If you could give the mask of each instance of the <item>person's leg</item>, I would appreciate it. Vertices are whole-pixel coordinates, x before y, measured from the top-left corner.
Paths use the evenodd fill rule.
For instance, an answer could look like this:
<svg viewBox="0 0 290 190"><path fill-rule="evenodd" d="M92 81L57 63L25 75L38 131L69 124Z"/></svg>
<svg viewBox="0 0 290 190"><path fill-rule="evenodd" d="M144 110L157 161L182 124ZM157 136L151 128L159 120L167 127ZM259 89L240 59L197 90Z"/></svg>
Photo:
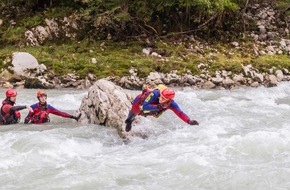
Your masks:
<svg viewBox="0 0 290 190"><path fill-rule="evenodd" d="M134 121L136 115L131 111L130 111L128 116L126 120L125 119L126 126L125 131L128 132L131 130L133 121Z"/></svg>
<svg viewBox="0 0 290 190"><path fill-rule="evenodd" d="M133 121L134 121L135 117L139 114L141 110L140 111L140 106L139 101L140 103L140 98L141 94L137 96L134 100L132 104L132 107L130 111L126 120L125 119L126 127L126 132L129 132L131 130Z"/></svg>

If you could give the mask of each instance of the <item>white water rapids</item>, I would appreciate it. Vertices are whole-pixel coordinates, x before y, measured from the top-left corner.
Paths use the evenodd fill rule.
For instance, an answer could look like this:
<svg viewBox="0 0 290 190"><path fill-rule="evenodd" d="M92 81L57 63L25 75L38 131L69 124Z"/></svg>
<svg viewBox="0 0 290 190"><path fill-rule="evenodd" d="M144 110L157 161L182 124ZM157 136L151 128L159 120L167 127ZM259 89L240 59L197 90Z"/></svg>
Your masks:
<svg viewBox="0 0 290 190"><path fill-rule="evenodd" d="M200 122L200 126L190 126L184 123L172 112L168 111L158 119L150 118L142 118L140 123L133 126L133 130L141 130L149 137L145 139L134 137L129 143L124 143L118 136L114 129L96 125L83 125L72 120L51 115L51 123L42 125L24 125L23 122L28 110L21 111L22 116L21 123L16 125L0 126L0 190L48 190L55 189L90 190L102 189L131 190L182 190L290 190L290 83L281 83L278 87L270 88L242 88L235 90L194 90L187 88L177 90L176 101L185 113ZM48 103L60 110L71 113L80 107L82 98L86 95L86 91L65 90L48 90ZM36 103L36 90L18 89L17 105ZM0 89L0 98L4 99L5 89Z"/></svg>

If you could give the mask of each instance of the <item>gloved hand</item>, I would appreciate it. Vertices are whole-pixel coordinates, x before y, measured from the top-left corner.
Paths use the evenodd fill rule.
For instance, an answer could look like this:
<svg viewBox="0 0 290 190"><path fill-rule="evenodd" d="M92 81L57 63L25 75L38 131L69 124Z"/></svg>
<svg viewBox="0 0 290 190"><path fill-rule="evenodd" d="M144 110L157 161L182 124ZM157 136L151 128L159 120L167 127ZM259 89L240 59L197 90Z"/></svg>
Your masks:
<svg viewBox="0 0 290 190"><path fill-rule="evenodd" d="M80 118L81 116L81 112L78 116L75 116L71 115L70 118L75 119L77 122Z"/></svg>
<svg viewBox="0 0 290 190"><path fill-rule="evenodd" d="M189 119L188 122L189 125L199 125L199 123L195 120L193 120Z"/></svg>

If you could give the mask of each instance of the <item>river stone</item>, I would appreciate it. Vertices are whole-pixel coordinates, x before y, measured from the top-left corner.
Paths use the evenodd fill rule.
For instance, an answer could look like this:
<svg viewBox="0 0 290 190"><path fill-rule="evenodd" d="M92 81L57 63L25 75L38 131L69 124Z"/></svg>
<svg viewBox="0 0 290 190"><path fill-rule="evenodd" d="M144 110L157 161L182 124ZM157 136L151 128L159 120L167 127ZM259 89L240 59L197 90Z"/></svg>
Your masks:
<svg viewBox="0 0 290 190"><path fill-rule="evenodd" d="M205 89L211 89L215 88L216 85L212 82L210 81L206 81L203 85L202 87Z"/></svg>
<svg viewBox="0 0 290 190"><path fill-rule="evenodd" d="M278 82L277 77L274 75L269 75L268 78L269 78L268 81L268 85L266 86L270 87L277 86Z"/></svg>
<svg viewBox="0 0 290 190"><path fill-rule="evenodd" d="M82 113L82 117L80 118L80 122L85 123L97 124L116 128L120 137L124 138L129 134L124 131L125 126L124 122L131 108L131 103L132 97L127 93L120 87L111 82L104 79L99 79L101 80L96 81L94 85L89 88L88 95L85 97L83 99L80 107L78 113Z"/></svg>
<svg viewBox="0 0 290 190"><path fill-rule="evenodd" d="M276 72L276 76L279 83L280 82L283 80L284 76L283 72L281 70L277 70Z"/></svg>

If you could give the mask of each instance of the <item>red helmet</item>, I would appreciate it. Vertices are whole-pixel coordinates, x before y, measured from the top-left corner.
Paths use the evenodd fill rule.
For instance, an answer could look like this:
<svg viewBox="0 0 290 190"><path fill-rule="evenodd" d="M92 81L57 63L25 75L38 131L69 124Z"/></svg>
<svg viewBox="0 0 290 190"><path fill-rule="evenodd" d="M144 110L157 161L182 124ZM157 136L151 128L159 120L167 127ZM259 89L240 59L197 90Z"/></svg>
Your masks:
<svg viewBox="0 0 290 190"><path fill-rule="evenodd" d="M175 96L175 91L173 89L169 88L165 88L165 89L161 91L161 96L162 96L169 101L173 100Z"/></svg>
<svg viewBox="0 0 290 190"><path fill-rule="evenodd" d="M37 98L39 98L41 96L47 96L47 93L43 90L39 90L37 93Z"/></svg>
<svg viewBox="0 0 290 190"><path fill-rule="evenodd" d="M17 92L13 89L8 89L6 92L6 97L9 98L15 96L17 96Z"/></svg>

